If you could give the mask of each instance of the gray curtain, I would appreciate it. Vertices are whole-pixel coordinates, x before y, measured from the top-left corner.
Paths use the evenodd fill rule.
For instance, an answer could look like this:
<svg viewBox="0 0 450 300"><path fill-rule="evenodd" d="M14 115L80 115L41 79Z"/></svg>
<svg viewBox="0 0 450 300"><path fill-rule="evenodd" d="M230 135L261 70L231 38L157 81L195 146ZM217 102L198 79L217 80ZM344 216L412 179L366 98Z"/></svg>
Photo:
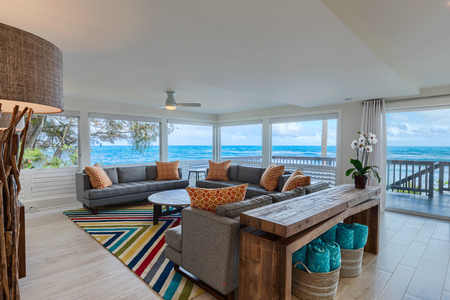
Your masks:
<svg viewBox="0 0 450 300"><path fill-rule="evenodd" d="M380 198L381 206L381 211L384 211L386 203L386 126L385 105L385 101L380 99L381 100L375 100L365 101L364 104L361 126L361 131L376 134L378 141L374 146L374 149L369 158L368 165L377 166L381 179L380 185L376 180L370 179L368 184L372 186L381 186L381 192Z"/></svg>

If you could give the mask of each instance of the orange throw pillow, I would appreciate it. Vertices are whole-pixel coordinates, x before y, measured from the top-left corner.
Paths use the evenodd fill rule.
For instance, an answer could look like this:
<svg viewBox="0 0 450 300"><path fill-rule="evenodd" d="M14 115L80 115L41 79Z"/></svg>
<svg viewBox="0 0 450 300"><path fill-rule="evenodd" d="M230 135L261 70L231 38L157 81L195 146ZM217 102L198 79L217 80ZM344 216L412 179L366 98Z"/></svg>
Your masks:
<svg viewBox="0 0 450 300"><path fill-rule="evenodd" d="M220 205L238 202L243 201L245 198L246 191L248 184L241 185L230 187L214 189L197 188L191 187L187 187L186 189L189 195L191 203L191 207L193 207L215 213L218 206Z"/></svg>
<svg viewBox="0 0 450 300"><path fill-rule="evenodd" d="M228 171L231 163L231 160L219 163L212 161L209 160L209 169L208 174L205 180L222 181L229 181L228 175Z"/></svg>
<svg viewBox="0 0 450 300"><path fill-rule="evenodd" d="M260 185L269 191L274 191L278 185L278 180L280 176L284 174L284 169L285 169L284 165L280 166L276 166L276 164L271 164L265 171L262 176L260 181Z"/></svg>
<svg viewBox="0 0 450 300"><path fill-rule="evenodd" d="M282 192L290 191L293 190L298 187L310 185L311 184L311 180L310 176L305 176L301 169L298 169L292 174L291 175L285 184L282 190Z"/></svg>
<svg viewBox="0 0 450 300"><path fill-rule="evenodd" d="M103 189L107 187L112 185L112 182L108 176L97 162L94 166L90 167L85 167L85 171L89 176L90 182L93 188L96 189Z"/></svg>
<svg viewBox="0 0 450 300"><path fill-rule="evenodd" d="M167 162L165 162L155 161L157 168L157 176L156 180L180 180L180 179L178 171L179 161Z"/></svg>

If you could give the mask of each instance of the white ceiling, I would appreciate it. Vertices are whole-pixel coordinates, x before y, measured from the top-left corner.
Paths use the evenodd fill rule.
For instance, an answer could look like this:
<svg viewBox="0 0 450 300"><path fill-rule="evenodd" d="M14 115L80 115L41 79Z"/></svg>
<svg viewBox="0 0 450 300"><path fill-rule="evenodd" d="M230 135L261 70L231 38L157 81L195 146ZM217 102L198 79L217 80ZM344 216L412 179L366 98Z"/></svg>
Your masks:
<svg viewBox="0 0 450 300"><path fill-rule="evenodd" d="M52 42L64 52L64 80L65 96L157 106L165 100L165 90L175 90L177 102L201 102L203 107L185 110L216 114L275 107L290 104L309 107L343 102L345 97L357 100L385 97L396 97L418 94L420 88L450 84L450 1L426 0L381 0L373 1L351 0L245 0L212 1L208 0L149 0L145 1L131 0L0 0L0 22L31 32Z"/></svg>

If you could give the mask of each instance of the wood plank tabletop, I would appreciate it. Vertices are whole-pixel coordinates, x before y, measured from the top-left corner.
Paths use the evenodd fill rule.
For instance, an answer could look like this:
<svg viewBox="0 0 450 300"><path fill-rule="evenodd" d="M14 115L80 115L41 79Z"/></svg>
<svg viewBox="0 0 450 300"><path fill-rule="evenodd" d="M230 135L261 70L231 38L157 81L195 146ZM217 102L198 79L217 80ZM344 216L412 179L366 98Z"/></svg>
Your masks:
<svg viewBox="0 0 450 300"><path fill-rule="evenodd" d="M248 211L240 214L240 222L247 225L284 237L288 237L312 226L361 203L377 195L381 192L381 188L377 187L369 186L364 189L356 189L353 184L344 184L329 189L306 195Z"/></svg>

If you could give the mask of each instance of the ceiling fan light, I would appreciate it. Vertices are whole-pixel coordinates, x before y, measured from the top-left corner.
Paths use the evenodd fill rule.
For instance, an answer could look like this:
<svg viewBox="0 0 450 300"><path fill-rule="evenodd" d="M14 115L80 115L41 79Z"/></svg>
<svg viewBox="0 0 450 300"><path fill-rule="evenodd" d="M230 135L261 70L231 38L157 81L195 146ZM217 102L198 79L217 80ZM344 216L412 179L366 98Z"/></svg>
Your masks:
<svg viewBox="0 0 450 300"><path fill-rule="evenodd" d="M175 110L176 109L176 105L170 104L166 104L166 109L171 110Z"/></svg>

